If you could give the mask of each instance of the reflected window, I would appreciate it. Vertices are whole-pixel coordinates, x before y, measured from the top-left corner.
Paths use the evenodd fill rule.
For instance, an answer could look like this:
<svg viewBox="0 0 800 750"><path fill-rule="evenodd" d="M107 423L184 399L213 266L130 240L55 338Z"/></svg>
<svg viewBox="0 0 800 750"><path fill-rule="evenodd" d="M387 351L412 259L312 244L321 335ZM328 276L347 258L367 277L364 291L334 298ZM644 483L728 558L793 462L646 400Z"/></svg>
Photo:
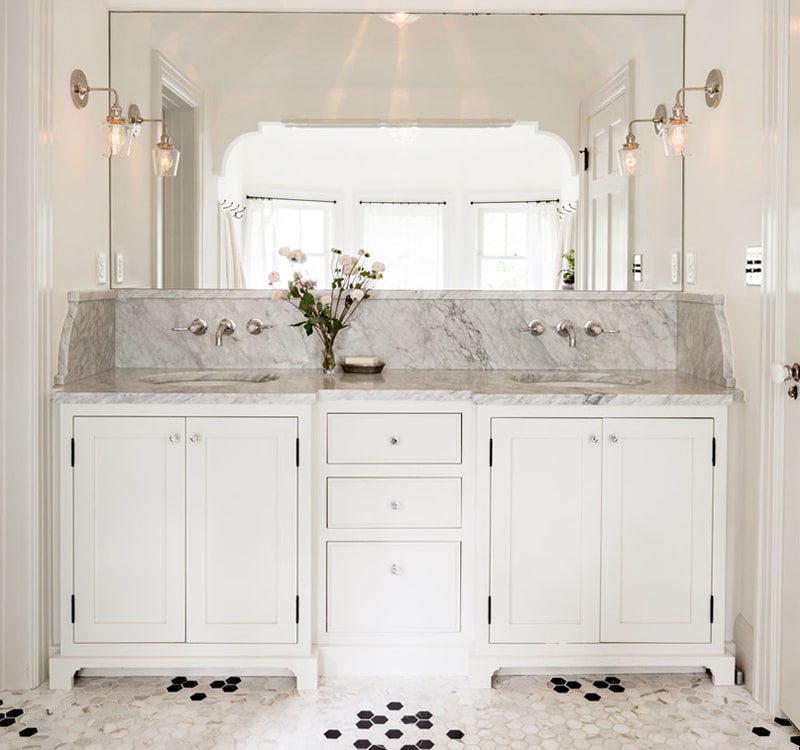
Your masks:
<svg viewBox="0 0 800 750"><path fill-rule="evenodd" d="M478 289L494 290L558 289L561 258L560 225L556 200L507 203L484 203L474 206L477 214Z"/></svg>
<svg viewBox="0 0 800 750"><path fill-rule="evenodd" d="M391 288L402 289L438 289L442 284L443 234L444 203L416 203L372 202L362 201L363 247L391 269Z"/></svg>

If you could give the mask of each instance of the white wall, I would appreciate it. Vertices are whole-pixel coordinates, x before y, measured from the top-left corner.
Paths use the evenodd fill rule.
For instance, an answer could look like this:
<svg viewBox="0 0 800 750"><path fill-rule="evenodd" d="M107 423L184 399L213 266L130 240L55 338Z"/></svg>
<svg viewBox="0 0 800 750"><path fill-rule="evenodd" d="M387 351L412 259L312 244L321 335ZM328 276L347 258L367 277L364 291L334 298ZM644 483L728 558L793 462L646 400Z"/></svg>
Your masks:
<svg viewBox="0 0 800 750"><path fill-rule="evenodd" d="M693 155L686 160L685 229L686 251L696 253L697 284L686 286L687 290L724 292L733 345L734 371L738 384L747 392L747 401L734 418L736 431L730 481L731 529L729 548L735 568L729 613L729 627L733 628L733 618L740 612L746 623L755 624L756 565L760 419L761 337L760 287L745 286L744 262L746 246L761 244L761 220L764 189L762 127L762 87L763 81L762 44L763 6L750 0L689 0L687 12L687 40L686 82L688 86L703 85L709 69L719 67L725 78L724 96L718 109L706 109L701 93L686 93L686 110L695 123Z"/></svg>

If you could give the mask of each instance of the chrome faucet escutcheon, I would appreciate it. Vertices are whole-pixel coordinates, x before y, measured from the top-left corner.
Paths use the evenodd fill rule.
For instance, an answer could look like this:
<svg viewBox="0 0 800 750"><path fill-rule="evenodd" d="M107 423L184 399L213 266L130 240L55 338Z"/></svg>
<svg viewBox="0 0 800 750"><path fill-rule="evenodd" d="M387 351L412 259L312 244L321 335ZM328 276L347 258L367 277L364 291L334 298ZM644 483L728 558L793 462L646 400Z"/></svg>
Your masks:
<svg viewBox="0 0 800 750"><path fill-rule="evenodd" d="M236 325L235 322L228 318L222 318L219 323L216 330L215 343L218 347L222 345L222 337L232 335L236 329Z"/></svg>
<svg viewBox="0 0 800 750"><path fill-rule="evenodd" d="M563 337L568 337L569 341L569 348L576 348L576 335L574 326L572 322L568 320L560 320L556 327L556 332Z"/></svg>

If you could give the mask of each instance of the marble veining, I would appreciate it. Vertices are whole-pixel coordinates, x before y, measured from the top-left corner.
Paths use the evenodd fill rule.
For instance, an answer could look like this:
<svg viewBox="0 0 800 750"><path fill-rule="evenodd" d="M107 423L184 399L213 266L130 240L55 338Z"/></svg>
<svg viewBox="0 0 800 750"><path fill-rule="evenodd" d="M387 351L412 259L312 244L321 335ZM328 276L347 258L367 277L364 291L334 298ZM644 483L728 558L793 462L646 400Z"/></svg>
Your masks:
<svg viewBox="0 0 800 750"><path fill-rule="evenodd" d="M91 297L85 300L72 296L68 300L68 306L59 345L57 384L85 377L108 369L115 366L115 297L111 294Z"/></svg>

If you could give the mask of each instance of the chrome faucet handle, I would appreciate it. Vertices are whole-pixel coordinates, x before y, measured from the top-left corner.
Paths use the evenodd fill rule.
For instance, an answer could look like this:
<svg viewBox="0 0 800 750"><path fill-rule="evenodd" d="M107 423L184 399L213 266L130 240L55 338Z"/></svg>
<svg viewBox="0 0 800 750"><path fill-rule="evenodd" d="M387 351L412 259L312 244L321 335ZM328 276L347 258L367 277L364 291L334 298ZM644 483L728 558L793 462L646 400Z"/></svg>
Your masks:
<svg viewBox="0 0 800 750"><path fill-rule="evenodd" d="M272 325L263 323L260 319L256 318L251 318L247 323L247 330L249 334L256 335L260 335L264 330L271 329L273 326Z"/></svg>
<svg viewBox="0 0 800 750"><path fill-rule="evenodd" d="M170 331L179 332L189 332L197 336L204 335L208 329L207 323L202 319L196 318L186 327L172 327Z"/></svg>
<svg viewBox="0 0 800 750"><path fill-rule="evenodd" d="M556 324L556 332L563 337L568 337L569 341L569 348L576 348L576 337L574 325L571 321L563 319Z"/></svg>
<svg viewBox="0 0 800 750"><path fill-rule="evenodd" d="M544 323L540 320L531 320L526 327L518 329L518 332L526 332L534 336L541 336L545 331L545 327Z"/></svg>
<svg viewBox="0 0 800 750"><path fill-rule="evenodd" d="M599 322L590 320L585 324L584 329L587 335L591 337L596 337L602 334L619 334L620 330L604 329L603 327Z"/></svg>
<svg viewBox="0 0 800 750"><path fill-rule="evenodd" d="M236 329L236 325L234 321L228 318L222 318L219 323L216 330L215 343L216 346L222 346L222 335L228 336L232 335Z"/></svg>

